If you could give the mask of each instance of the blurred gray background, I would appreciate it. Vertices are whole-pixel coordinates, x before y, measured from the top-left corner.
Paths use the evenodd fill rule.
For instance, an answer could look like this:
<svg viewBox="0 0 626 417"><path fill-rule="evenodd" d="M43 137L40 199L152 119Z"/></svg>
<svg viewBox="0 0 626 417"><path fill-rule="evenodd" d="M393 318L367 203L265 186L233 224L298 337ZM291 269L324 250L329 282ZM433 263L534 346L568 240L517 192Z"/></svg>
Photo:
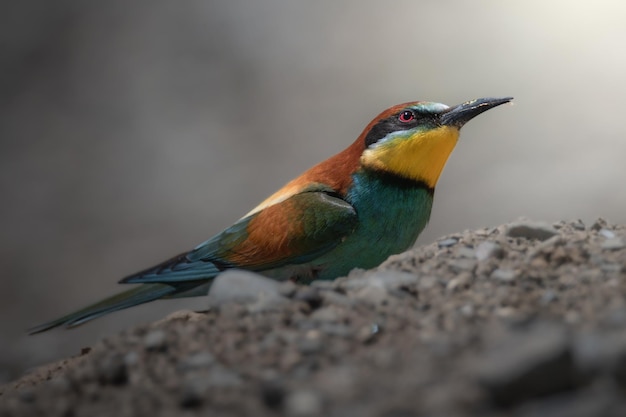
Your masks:
<svg viewBox="0 0 626 417"><path fill-rule="evenodd" d="M428 2L406 1L185 1L70 1L24 0L1 2L0 19L0 382L16 377L27 368L71 354L105 336L137 323L152 321L180 308L203 308L204 299L160 302L112 315L72 331L56 331L28 338L23 330L117 291L117 279L192 247L230 224L293 176L349 145L374 115L392 104L419 99L453 104L483 96L515 96L515 104L493 110L469 123L439 182L432 219L419 241L425 244L445 234L510 221L520 216L549 221L580 218L589 223L601 215L614 222L626 222L625 163L626 3L618 1L464 1Z"/></svg>

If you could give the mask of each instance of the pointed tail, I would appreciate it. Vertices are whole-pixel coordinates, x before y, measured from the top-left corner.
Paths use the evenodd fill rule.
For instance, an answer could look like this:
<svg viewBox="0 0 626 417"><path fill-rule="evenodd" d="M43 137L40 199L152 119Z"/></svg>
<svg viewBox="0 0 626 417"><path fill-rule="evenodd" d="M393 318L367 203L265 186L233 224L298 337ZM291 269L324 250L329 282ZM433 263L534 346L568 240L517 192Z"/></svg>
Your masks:
<svg viewBox="0 0 626 417"><path fill-rule="evenodd" d="M30 335L46 331L59 326L65 326L69 328L77 326L112 312L120 310L162 298L174 298L180 296L186 296L201 295L194 291L190 291L204 286L205 282L188 283L183 286L179 285L175 286L163 284L144 284L126 291L122 292L82 309L64 316L55 320L36 326L27 331Z"/></svg>

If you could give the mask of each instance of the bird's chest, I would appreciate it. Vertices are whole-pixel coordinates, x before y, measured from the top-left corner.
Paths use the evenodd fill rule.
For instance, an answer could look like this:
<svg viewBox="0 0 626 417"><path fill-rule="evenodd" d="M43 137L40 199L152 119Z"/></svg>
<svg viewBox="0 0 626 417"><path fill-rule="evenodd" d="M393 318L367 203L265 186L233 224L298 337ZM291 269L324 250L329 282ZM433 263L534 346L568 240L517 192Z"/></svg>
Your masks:
<svg viewBox="0 0 626 417"><path fill-rule="evenodd" d="M345 199L354 206L358 216L358 225L354 232L333 250L319 260L320 270L317 279L331 279L347 274L352 268L371 268L377 266L390 256L406 250L412 246L428 222L432 205L432 192L420 186L375 179L365 176L355 175L353 185Z"/></svg>
<svg viewBox="0 0 626 417"><path fill-rule="evenodd" d="M359 225L355 233L355 239L359 239L363 247L385 252L386 256L406 249L413 245L419 234L426 225L429 219L432 205L432 194L420 186L411 187L404 184L400 185L380 180L362 180L358 176L355 180L355 186L350 197L358 215Z"/></svg>

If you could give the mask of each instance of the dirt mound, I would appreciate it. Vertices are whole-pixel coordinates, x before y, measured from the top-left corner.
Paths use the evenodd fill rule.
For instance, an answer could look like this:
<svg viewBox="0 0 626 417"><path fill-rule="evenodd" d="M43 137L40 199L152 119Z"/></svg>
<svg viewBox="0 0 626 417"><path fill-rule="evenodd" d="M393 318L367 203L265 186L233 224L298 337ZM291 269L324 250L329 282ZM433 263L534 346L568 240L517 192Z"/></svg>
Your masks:
<svg viewBox="0 0 626 417"><path fill-rule="evenodd" d="M383 417L436 416L626 416L626 226L612 226L600 220L588 228L580 221L550 225L527 221L448 236L435 243L393 257L374 271L354 271L346 278L304 286L273 282L245 272L235 272L216 283L209 299L212 308L205 313L179 312L162 321L133 329L102 341L82 355L39 370L0 389L0 416L129 416L133 415L306 416L379 416Z"/></svg>

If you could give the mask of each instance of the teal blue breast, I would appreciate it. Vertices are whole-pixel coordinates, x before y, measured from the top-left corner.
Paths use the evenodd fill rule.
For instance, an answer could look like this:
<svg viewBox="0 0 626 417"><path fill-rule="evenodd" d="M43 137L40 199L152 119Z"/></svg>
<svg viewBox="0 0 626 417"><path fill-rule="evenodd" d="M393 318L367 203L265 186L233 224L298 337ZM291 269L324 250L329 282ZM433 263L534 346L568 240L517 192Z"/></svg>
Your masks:
<svg viewBox="0 0 626 417"><path fill-rule="evenodd" d="M433 190L422 183L383 173L361 170L353 175L353 184L346 196L346 200L355 207L358 217L358 228L333 250L311 263L316 272L317 279L333 279L345 275L352 269L356 267L368 269L379 265L391 255L405 251L411 247L429 220L433 199Z"/></svg>

